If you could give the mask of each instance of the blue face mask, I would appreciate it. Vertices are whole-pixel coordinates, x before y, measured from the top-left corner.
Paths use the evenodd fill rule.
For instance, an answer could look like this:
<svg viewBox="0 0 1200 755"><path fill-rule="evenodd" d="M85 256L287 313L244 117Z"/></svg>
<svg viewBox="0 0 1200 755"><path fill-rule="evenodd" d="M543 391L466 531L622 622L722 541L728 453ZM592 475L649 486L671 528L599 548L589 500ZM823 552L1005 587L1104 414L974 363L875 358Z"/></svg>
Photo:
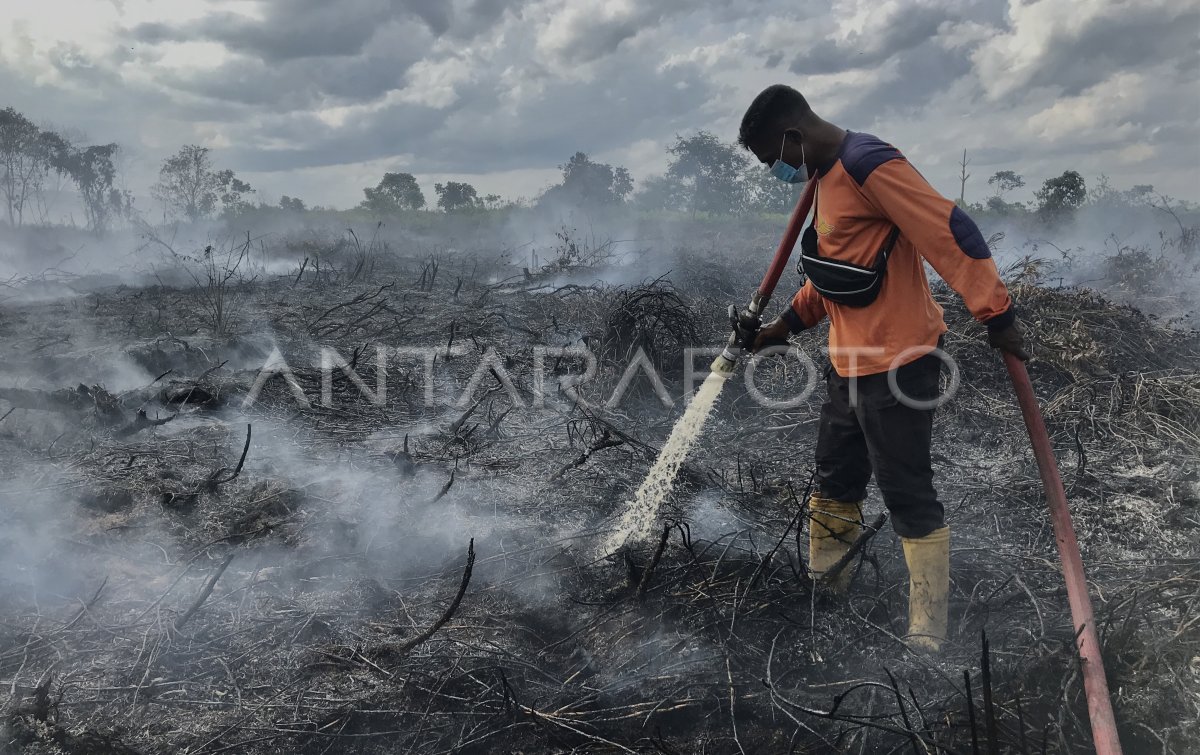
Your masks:
<svg viewBox="0 0 1200 755"><path fill-rule="evenodd" d="M779 159L770 166L770 172L773 176L786 183L791 184L805 183L809 178L807 167L804 161L804 146L801 142L801 152L802 164L797 168L783 161L782 157L784 148L786 144L787 135L785 132Z"/></svg>

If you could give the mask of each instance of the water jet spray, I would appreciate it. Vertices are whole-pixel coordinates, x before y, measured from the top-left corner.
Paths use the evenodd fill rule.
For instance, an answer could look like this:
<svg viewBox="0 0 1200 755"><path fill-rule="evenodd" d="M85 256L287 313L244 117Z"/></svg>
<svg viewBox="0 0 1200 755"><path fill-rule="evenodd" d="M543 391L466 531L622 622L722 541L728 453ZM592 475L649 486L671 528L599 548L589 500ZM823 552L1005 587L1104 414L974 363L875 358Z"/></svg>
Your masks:
<svg viewBox="0 0 1200 755"><path fill-rule="evenodd" d="M812 204L816 183L810 180L791 216L787 228L768 269L746 308L739 312L732 304L728 310L732 331L726 347L711 365L709 374L679 419L643 482L627 505L614 533L606 541L604 550L610 554L629 542L638 542L648 538L657 521L659 508L671 490L676 476L693 445L700 435L727 379L733 372L742 355L753 348L754 340L762 323L762 315L786 266Z"/></svg>

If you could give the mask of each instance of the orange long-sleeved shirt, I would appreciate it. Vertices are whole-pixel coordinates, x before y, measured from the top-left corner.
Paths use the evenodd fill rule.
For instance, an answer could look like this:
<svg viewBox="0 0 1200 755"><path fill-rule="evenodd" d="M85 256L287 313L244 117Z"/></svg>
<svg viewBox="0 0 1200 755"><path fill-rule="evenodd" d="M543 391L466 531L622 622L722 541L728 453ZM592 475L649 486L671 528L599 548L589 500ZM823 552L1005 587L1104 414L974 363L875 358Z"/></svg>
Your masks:
<svg viewBox="0 0 1200 755"><path fill-rule="evenodd" d="M783 315L794 332L815 325L827 315L831 320L829 340L831 363L840 376L861 376L878 373L911 362L934 347L946 329L942 308L933 300L922 262L924 258L963 299L974 317L991 328L1007 327L1015 318L1012 301L977 225L960 208L933 189L896 148L868 134L848 132L833 163L816 168L812 180L818 180L815 223L819 256L869 267L894 224L901 232L888 260L886 275L877 299L865 307L850 307L825 299L806 281Z"/></svg>

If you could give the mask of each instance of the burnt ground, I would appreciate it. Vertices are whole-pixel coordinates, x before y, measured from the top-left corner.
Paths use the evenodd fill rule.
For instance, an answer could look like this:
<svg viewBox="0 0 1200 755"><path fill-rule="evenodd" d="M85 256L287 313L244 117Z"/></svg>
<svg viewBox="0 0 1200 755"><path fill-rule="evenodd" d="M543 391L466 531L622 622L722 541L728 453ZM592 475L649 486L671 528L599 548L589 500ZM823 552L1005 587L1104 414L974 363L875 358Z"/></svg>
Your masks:
<svg viewBox="0 0 1200 755"><path fill-rule="evenodd" d="M667 277L612 285L608 255L568 248L553 262L523 273L502 256L384 251L333 249L315 266L287 249L288 270L242 268L229 278L202 257L180 264L198 274L32 302L8 301L0 314L4 380L0 393L0 507L0 753L599 752L972 752L973 740L1011 752L1088 752L1090 739L1065 595L1038 475L1002 364L957 300L940 289L963 385L937 418L936 475L953 526L951 640L938 658L905 650L906 576L898 542L886 524L865 550L848 597L835 600L814 589L804 573L805 501L821 388L796 408L764 409L731 380L662 517L663 538L608 555L599 546L682 410L684 347L720 345L724 304L743 299L756 281L742 258L697 252ZM1192 753L1200 740L1200 494L1198 339L1086 290L1014 284L1037 359L1030 366L1062 467L1089 576L1126 752ZM333 347L373 391L379 383L377 347L441 347L428 372L419 358L385 353L386 401L377 406L342 372L334 372L329 402L322 402L319 347ZM665 408L643 376L615 408L603 405L639 346L660 370L675 405ZM786 397L807 379L798 361L770 360L756 369L760 387ZM276 375L246 404L260 369L277 347L309 404ZM559 378L582 371L580 359L555 350L586 346L599 357L597 376L574 394ZM535 347L544 347L544 406L536 407ZM820 366L823 334L798 340ZM466 405L454 404L477 369L480 382ZM495 372L478 365L493 347ZM883 509L872 491L868 520Z"/></svg>

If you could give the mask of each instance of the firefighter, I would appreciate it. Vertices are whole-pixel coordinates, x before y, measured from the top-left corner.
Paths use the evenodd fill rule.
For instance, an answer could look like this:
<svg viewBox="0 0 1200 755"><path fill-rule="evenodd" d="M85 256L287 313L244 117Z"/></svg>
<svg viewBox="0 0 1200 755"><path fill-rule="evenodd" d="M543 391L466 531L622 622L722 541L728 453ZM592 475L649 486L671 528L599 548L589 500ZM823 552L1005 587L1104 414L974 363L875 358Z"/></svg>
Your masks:
<svg viewBox="0 0 1200 755"><path fill-rule="evenodd" d="M756 351L830 319L828 397L822 406L816 451L816 491L810 499L810 567L817 577L838 561L862 531L862 501L873 473L902 545L910 577L908 646L936 652L947 635L950 531L932 480L931 435L944 355L939 347L946 328L941 307L933 300L922 262L926 261L963 298L972 315L985 326L992 346L1028 360L1014 307L980 230L963 209L937 192L896 148L874 136L843 129L818 117L800 91L776 84L758 94L741 121L739 141L780 180L789 183L817 182L812 223L801 235L800 261L807 279L781 315L760 329L751 348ZM844 591L847 581L841 577L832 587Z"/></svg>

